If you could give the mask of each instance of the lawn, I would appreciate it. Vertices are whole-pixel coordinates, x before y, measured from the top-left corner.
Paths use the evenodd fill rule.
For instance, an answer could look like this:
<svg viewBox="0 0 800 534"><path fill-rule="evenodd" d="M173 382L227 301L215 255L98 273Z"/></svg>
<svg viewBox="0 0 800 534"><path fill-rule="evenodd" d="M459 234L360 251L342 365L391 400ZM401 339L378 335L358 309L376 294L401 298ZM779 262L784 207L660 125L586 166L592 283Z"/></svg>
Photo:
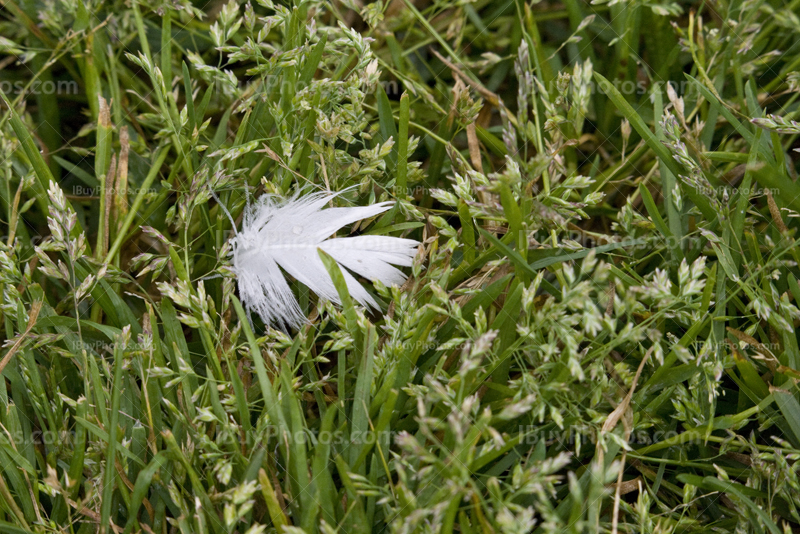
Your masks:
<svg viewBox="0 0 800 534"><path fill-rule="evenodd" d="M800 0L445 0L321 1L1 0L0 5L0 282L3 340L0 359L0 533L240 534L785 533L800 531L800 345L795 327L800 325L800 182L800 100ZM386 284L321 252L299 270L267 268L236 256L256 207L312 195L327 199L328 214L358 213L332 236L390 245L400 238L419 242L397 283ZM297 308L265 314L247 281L257 275L290 291ZM361 252L361 259L374 267L381 253ZM312 269L329 291L304 279ZM293 218L325 231L312 217Z"/></svg>

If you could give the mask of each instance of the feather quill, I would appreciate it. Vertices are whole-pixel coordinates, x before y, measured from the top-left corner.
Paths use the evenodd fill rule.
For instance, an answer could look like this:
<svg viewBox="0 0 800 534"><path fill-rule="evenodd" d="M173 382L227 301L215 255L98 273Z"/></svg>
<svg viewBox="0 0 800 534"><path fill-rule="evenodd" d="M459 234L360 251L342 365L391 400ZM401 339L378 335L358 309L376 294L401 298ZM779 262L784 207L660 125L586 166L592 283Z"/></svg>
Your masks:
<svg viewBox="0 0 800 534"><path fill-rule="evenodd" d="M411 266L419 241L385 236L361 236L341 238L328 238L345 225L385 212L394 203L390 201L362 207L322 208L340 193L317 192L301 197L297 194L285 201L270 195L264 195L245 209L242 230L231 240L233 269L237 276L240 295L248 311L257 313L266 325L283 323L291 327L298 327L307 321L281 270L286 272L321 297L340 305L338 293L317 251L321 249L334 258L341 268L349 292L353 299L366 307L379 308L374 299L349 271L373 281L379 280L386 285L401 284L407 277L394 266Z"/></svg>

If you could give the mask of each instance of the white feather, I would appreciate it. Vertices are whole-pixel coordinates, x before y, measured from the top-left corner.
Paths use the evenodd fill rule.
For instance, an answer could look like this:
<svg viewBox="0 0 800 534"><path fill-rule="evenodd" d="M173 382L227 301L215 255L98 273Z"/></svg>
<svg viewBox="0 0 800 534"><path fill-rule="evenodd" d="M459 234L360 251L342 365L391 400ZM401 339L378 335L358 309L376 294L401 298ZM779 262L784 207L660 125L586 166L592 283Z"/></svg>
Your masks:
<svg viewBox="0 0 800 534"><path fill-rule="evenodd" d="M266 325L284 323L292 327L299 327L306 319L281 270L286 272L323 298L338 304L340 300L332 280L317 252L318 247L335 259L342 269L349 293L355 301L367 307L378 308L377 304L367 291L360 285L348 270L373 281L379 280L386 285L401 284L407 277L392 265L411 266L418 242L410 239L381 236L363 236L327 239L345 225L382 213L391 207L392 202L385 202L363 207L331 208L323 209L326 204L340 193L317 192L301 197L296 195L285 201L266 195L246 208L241 231L231 240L234 270L237 276L240 295L249 312L257 312Z"/></svg>

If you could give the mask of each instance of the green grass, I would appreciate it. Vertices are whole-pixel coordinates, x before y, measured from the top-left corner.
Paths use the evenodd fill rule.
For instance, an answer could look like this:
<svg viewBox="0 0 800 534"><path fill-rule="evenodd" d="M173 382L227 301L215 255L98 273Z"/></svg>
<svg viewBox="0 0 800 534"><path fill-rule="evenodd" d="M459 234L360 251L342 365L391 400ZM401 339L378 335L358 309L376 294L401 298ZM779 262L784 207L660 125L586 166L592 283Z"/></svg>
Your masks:
<svg viewBox="0 0 800 534"><path fill-rule="evenodd" d="M0 186L2 326L6 341L0 355L0 533L407 533L790 532L800 528L800 347L795 329L800 323L797 168L800 52L800 1L769 0L716 2L442 1L242 3L28 2L5 0L0 15ZM298 331L279 332L248 316L238 298L227 242L233 230L221 203L238 222L249 196L291 194L301 187L341 191L341 206L396 201L385 215L357 223L350 232L410 237L423 243L403 288L366 284L383 306L373 315L352 303L337 264L323 257L344 304L338 308L292 283L310 322Z"/></svg>

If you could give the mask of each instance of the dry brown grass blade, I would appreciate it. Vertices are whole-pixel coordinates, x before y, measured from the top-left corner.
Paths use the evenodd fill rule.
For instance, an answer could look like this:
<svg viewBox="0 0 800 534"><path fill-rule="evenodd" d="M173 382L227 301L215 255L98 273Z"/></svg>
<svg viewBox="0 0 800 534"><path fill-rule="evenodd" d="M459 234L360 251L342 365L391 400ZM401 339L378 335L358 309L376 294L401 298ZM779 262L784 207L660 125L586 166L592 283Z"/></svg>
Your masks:
<svg viewBox="0 0 800 534"><path fill-rule="evenodd" d="M611 432L622 419L625 426L625 441L630 437L631 429L628 421L623 417L630 408L630 404L638 382L645 365L656 346L652 346L646 353L642 359L632 382L630 390L613 412L608 416L601 429L601 433ZM623 450L616 488L612 520L612 533L616 534L618 530L619 511L621 491L623 484L622 479L627 452ZM603 448L598 441L597 452L598 457L602 465L604 459Z"/></svg>
<svg viewBox="0 0 800 534"><path fill-rule="evenodd" d="M730 327L726 327L726 330L740 341L742 341L753 347L759 352L767 356L772 364L779 364L777 359L770 349L751 336L745 333Z"/></svg>
<svg viewBox="0 0 800 534"><path fill-rule="evenodd" d="M788 229L781 216L779 207L777 205L770 190L767 187L766 192L769 210L774 221L780 232L784 235L788 233Z"/></svg>
<svg viewBox="0 0 800 534"><path fill-rule="evenodd" d="M115 179L117 166L116 155L112 155L108 174L105 180L105 206L103 223L104 227L104 232L101 253L104 257L108 250L109 240L112 201L111 200L114 194Z"/></svg>
<svg viewBox="0 0 800 534"><path fill-rule="evenodd" d="M118 222L121 222L128 213L128 167L130 144L127 126L123 126L120 130L119 136L120 138L120 152L117 170L116 190L114 195L115 207L115 211Z"/></svg>
<svg viewBox="0 0 800 534"><path fill-rule="evenodd" d="M617 424L622 418L625 412L629 409L632 396L635 391L637 384L645 365L653 351L655 347L651 347L647 352L640 363L631 385L629 392L611 414L610 413L603 425L601 432L606 433L611 431L615 428ZM627 436L630 432L630 429L627 430Z"/></svg>
<svg viewBox="0 0 800 534"><path fill-rule="evenodd" d="M32 305L30 310L28 323L25 331L19 336L17 340L0 362L0 374L1 374L11 359L21 346L24 340L30 333L36 322L42 307L42 301L35 301Z"/></svg>
<svg viewBox="0 0 800 534"><path fill-rule="evenodd" d="M19 205L23 188L25 182L24 180L20 180L13 202L11 216L9 224L9 235L7 243L8 247L12 247L15 237L17 224L19 216Z"/></svg>
<svg viewBox="0 0 800 534"><path fill-rule="evenodd" d="M456 65L445 58L434 49L432 47L430 51L460 78L485 98L490 103L496 107L498 107L502 105L500 98L497 94L489 90L468 76Z"/></svg>
<svg viewBox="0 0 800 534"><path fill-rule="evenodd" d="M642 481L642 477L638 476L635 478L630 480L624 481L618 481L616 485L615 483L616 491L619 495L625 495L632 492L639 490L639 485Z"/></svg>
<svg viewBox="0 0 800 534"><path fill-rule="evenodd" d="M79 513L89 518L95 522L95 523L99 524L101 520L101 516L97 513L84 505L77 502L65 496L65 501ZM113 531L117 534L122 533L123 529L111 522L110 526Z"/></svg>
<svg viewBox="0 0 800 534"><path fill-rule="evenodd" d="M483 168L479 142L477 135L476 127L475 123L469 123L466 128L469 151L471 164L475 170L481 173L483 172Z"/></svg>
<svg viewBox="0 0 800 534"><path fill-rule="evenodd" d="M133 492L135 488L134 483L126 476L125 468L119 458L116 458L115 464L117 471L117 475L124 484L128 487L129 491ZM155 517L155 512L153 507L148 498L144 496L142 503L150 517Z"/></svg>
<svg viewBox="0 0 800 534"><path fill-rule="evenodd" d="M616 287L614 282L610 281L607 289L606 294L608 298L608 302L605 311L605 316L611 317L613 313L614 309L614 301L616 294Z"/></svg>

